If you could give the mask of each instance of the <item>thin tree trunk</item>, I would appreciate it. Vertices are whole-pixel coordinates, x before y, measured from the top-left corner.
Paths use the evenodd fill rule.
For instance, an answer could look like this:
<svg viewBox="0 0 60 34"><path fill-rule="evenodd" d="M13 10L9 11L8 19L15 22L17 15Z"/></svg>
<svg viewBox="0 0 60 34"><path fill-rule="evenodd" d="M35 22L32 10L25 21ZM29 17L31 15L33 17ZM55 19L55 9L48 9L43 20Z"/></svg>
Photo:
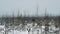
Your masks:
<svg viewBox="0 0 60 34"><path fill-rule="evenodd" d="M30 34L30 28L28 31L28 34Z"/></svg>
<svg viewBox="0 0 60 34"><path fill-rule="evenodd" d="M37 34L39 34L39 30L37 30Z"/></svg>

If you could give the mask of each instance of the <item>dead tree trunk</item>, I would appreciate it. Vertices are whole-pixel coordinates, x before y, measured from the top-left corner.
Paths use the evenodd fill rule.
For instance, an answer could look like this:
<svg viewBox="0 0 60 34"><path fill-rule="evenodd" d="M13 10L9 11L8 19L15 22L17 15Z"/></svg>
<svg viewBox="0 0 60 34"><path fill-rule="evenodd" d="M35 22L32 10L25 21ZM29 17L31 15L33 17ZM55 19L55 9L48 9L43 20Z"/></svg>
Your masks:
<svg viewBox="0 0 60 34"><path fill-rule="evenodd" d="M47 18L44 22L45 22L45 34L47 34L47 33L49 30L49 23L48 25L49 21Z"/></svg>

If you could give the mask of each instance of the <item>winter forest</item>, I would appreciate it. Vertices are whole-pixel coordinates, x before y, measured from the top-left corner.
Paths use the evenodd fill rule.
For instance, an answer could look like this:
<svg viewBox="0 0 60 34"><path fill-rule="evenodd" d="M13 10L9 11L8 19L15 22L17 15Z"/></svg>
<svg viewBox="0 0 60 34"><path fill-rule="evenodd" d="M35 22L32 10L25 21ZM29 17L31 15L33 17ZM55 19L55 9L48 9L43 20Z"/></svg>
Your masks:
<svg viewBox="0 0 60 34"><path fill-rule="evenodd" d="M3 17L1 17L0 20L0 34L60 34L60 16L52 16L54 17L45 15L46 16L42 17L37 16L39 17L35 16L30 17L28 16L24 16L23 18L22 14L20 17L19 15L16 17L15 18L13 14L13 17L7 17L9 16Z"/></svg>
<svg viewBox="0 0 60 34"><path fill-rule="evenodd" d="M0 34L60 34L60 0L0 0Z"/></svg>

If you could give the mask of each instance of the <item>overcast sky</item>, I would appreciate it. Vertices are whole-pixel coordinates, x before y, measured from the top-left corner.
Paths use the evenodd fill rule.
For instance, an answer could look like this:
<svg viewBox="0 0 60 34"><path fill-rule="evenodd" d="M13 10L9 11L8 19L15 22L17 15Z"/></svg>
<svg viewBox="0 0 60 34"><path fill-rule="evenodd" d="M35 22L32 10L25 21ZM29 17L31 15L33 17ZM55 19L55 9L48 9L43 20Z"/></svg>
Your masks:
<svg viewBox="0 0 60 34"><path fill-rule="evenodd" d="M12 15L14 11L14 13L16 16L19 10L20 12L18 13L22 14L20 13L24 14L24 11L28 16L28 14L32 15L36 15L37 13L36 14L37 10L37 5L39 9L38 12L38 13L40 16L45 15L45 7L46 9L47 7L47 12L46 13L49 15L59 15L60 13L60 0L0 0L0 16L5 15Z"/></svg>

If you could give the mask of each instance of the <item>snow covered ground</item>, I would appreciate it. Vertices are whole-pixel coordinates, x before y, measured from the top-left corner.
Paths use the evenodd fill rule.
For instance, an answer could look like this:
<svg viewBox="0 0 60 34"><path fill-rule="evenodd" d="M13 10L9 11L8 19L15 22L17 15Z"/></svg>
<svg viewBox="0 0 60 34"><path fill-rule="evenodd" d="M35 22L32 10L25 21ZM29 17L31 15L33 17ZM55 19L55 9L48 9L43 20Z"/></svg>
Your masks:
<svg viewBox="0 0 60 34"><path fill-rule="evenodd" d="M30 23L25 25L24 26L21 24L19 26L15 26L13 29L11 25L11 27L7 29L7 33L10 34L45 34L45 29L44 31L45 27L43 24L40 29L40 26L37 26L36 22L34 26L33 27L32 23ZM54 27L56 26L52 25L48 28L50 29L48 33L49 34L55 34L54 31L58 31L59 29L60 28L56 28ZM4 34L5 32L5 26L4 25L0 25L0 34ZM23 28L21 27L23 26Z"/></svg>

